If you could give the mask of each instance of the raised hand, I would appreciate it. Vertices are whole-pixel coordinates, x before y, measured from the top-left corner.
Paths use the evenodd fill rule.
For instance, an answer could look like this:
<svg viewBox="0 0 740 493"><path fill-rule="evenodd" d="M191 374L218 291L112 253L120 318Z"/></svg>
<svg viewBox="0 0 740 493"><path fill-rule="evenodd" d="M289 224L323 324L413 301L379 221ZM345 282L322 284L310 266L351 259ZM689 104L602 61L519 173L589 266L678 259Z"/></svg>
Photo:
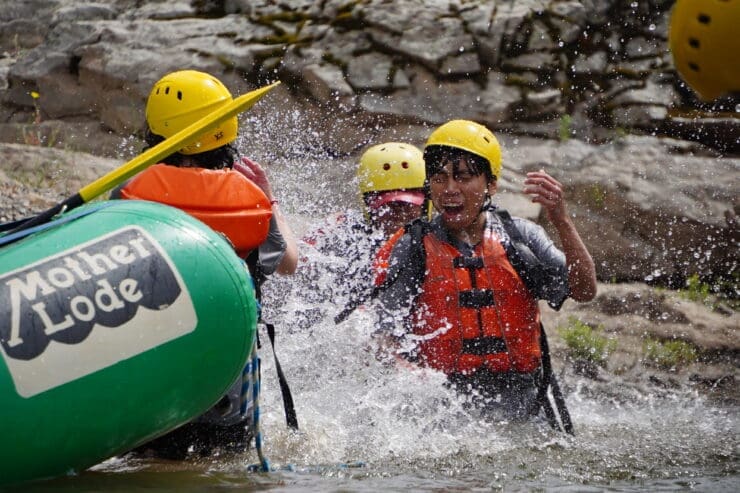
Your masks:
<svg viewBox="0 0 740 493"><path fill-rule="evenodd" d="M233 165L233 169L239 172L248 178L258 186L264 192L268 199L272 201L273 199L272 189L264 169L260 164L246 157L241 157L240 161L238 161Z"/></svg>
<svg viewBox="0 0 740 493"><path fill-rule="evenodd" d="M533 172L529 172L524 182L524 187L523 192L531 197L532 202L541 204L545 209L548 216L551 221L556 222L565 218L567 214L563 188L563 185L543 170Z"/></svg>

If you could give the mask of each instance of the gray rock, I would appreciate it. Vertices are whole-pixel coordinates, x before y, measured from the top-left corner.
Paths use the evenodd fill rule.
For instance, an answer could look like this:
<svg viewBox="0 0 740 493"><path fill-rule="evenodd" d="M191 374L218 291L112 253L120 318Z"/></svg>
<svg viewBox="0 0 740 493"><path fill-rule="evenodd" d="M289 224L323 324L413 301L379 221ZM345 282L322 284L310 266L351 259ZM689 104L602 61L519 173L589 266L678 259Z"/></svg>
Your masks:
<svg viewBox="0 0 740 493"><path fill-rule="evenodd" d="M343 72L337 66L329 65L312 64L303 67L301 74L310 94L319 101L323 103L327 103L338 102L345 110L352 108L355 104L355 97L354 92L350 86L345 80Z"/></svg>
<svg viewBox="0 0 740 493"><path fill-rule="evenodd" d="M651 80L647 80L642 88L632 88L622 92L612 99L612 103L618 105L642 104L659 105L669 107L676 99L676 95L672 88L666 88L664 85L658 84Z"/></svg>
<svg viewBox="0 0 740 493"><path fill-rule="evenodd" d="M555 69L559 64L558 58L553 53L528 53L515 57L509 58L503 67L516 71L526 71L530 70L535 71L550 71Z"/></svg>
<svg viewBox="0 0 740 493"><path fill-rule="evenodd" d="M621 106L612 110L612 117L614 124L620 127L626 127L630 126L650 129L654 129L660 125L666 118L668 114L668 109L664 106L660 106L645 104L643 105L636 104L632 105Z"/></svg>
<svg viewBox="0 0 740 493"><path fill-rule="evenodd" d="M463 53L458 56L445 58L439 70L439 74L453 76L466 75L471 76L480 73L481 67L477 53Z"/></svg>
<svg viewBox="0 0 740 493"><path fill-rule="evenodd" d="M397 50L401 54L416 60L433 69L438 68L444 58L473 49L474 45L473 38L462 30L462 23L459 19L441 18L430 24L426 25L422 23L411 27L402 34Z"/></svg>
<svg viewBox="0 0 740 493"><path fill-rule="evenodd" d="M378 53L369 53L352 58L349 62L347 70L347 78L351 86L357 89L381 89L389 87L391 82L390 79L391 70L393 65L391 57Z"/></svg>
<svg viewBox="0 0 740 493"><path fill-rule="evenodd" d="M117 9L109 5L98 3L89 3L84 5L73 5L62 7L54 11L51 21L52 26L53 25L65 22L98 20L110 20L115 18L118 13Z"/></svg>
<svg viewBox="0 0 740 493"><path fill-rule="evenodd" d="M540 22L536 21L532 23L532 32L529 38L528 49L532 51L548 51L555 48L555 44L548 31L544 25Z"/></svg>
<svg viewBox="0 0 740 493"><path fill-rule="evenodd" d="M606 53L602 52L598 52L587 56L582 54L579 54L571 67L573 73L578 75L593 74L598 74L603 73L607 66L608 61Z"/></svg>

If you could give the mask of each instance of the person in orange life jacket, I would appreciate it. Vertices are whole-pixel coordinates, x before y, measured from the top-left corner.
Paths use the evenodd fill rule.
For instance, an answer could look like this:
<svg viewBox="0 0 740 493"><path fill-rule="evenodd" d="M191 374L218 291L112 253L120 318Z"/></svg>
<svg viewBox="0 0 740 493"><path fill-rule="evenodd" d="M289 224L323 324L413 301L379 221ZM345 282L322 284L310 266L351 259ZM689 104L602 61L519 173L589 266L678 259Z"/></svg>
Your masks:
<svg viewBox="0 0 740 493"><path fill-rule="evenodd" d="M343 305L366 290L372 283L371 262L378 247L390 236L412 220L421 216L424 202L424 164L421 150L411 144L398 142L388 142L371 146L363 152L356 174L362 211L350 210L332 217L323 225L305 236L301 250L305 253L299 272L313 288L305 300L314 306L298 316L305 319L299 324L304 328L323 318L327 311ZM325 311L314 305L321 303L327 304Z"/></svg>
<svg viewBox="0 0 740 493"><path fill-rule="evenodd" d="M274 273L292 274L296 271L298 256L297 245L292 232L281 213L264 169L257 163L240 155L233 143L237 138L238 120L234 117L199 137L197 141L137 175L112 193L111 198L151 200L180 208L199 219L229 239L240 257L245 258L254 279ZM155 145L232 100L231 92L216 78L203 72L185 70L167 74L155 84L147 100L146 117L148 126L146 141L149 146ZM240 413L241 381L240 377L220 401L203 415L173 431L140 447L139 450L166 458L184 458L190 449L203 456L220 447L236 450L245 450L251 438L247 430L251 413Z"/></svg>
<svg viewBox="0 0 740 493"><path fill-rule="evenodd" d="M513 266L508 253L511 240L491 199L496 192L501 169L501 151L495 136L486 128L472 121L454 120L439 127L430 136L424 148L428 193L437 214L421 234L423 256L410 231L388 242L380 251L389 251L389 260L377 264L379 281L385 276L393 280L379 295L380 324L377 335L388 350L411 361L446 373L450 383L462 393L473 394L472 403L492 418L525 419L537 408L537 382L542 356L540 344L540 315L535 295L545 300L557 310L568 296L578 301L589 301L597 294L594 263L567 212L562 185L544 171L527 173L523 191L543 207L558 233L564 251L558 250L540 226L519 217L512 220L529 249L544 267L547 275L540 293L532 293Z"/></svg>

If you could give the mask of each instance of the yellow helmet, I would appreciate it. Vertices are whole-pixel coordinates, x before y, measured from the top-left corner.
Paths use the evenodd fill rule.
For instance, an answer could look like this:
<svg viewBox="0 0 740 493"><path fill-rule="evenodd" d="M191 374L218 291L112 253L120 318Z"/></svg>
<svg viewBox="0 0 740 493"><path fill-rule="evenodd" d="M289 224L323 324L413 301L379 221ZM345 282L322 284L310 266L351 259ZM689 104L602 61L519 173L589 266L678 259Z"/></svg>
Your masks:
<svg viewBox="0 0 740 493"><path fill-rule="evenodd" d="M429 137L425 145L425 150L432 146L446 146L463 150L483 158L489 163L492 175L496 180L500 176L502 164L501 148L494 134L484 126L470 120L452 120L435 129Z"/></svg>
<svg viewBox="0 0 740 493"><path fill-rule="evenodd" d="M229 103L233 100L231 93L218 79L206 73L192 70L184 70L167 74L154 85L148 97L146 108L146 119L151 133L168 138L214 111ZM183 154L197 154L221 147L235 140L237 136L238 126L238 118L234 116L201 136L197 141L183 148L179 152Z"/></svg>
<svg viewBox="0 0 740 493"><path fill-rule="evenodd" d="M362 155L357 173L360 192L364 194L370 192L379 192L393 190L423 189L425 178L425 170L422 152L416 147L407 143L389 142L370 147Z"/></svg>
<svg viewBox="0 0 740 493"><path fill-rule="evenodd" d="M710 100L731 92L740 91L740 35L736 30L740 20L740 2L736 0L678 0L673 8L670 21L669 44L677 71L688 84L704 100Z"/></svg>

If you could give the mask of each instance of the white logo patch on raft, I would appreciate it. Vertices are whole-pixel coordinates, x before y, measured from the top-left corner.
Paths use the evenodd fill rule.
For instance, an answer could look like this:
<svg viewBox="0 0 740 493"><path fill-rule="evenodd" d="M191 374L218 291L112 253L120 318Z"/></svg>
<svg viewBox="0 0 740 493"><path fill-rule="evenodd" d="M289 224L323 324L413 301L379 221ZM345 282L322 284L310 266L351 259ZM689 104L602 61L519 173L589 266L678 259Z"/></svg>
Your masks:
<svg viewBox="0 0 740 493"><path fill-rule="evenodd" d="M19 395L30 397L103 369L193 331L197 325L197 317L192 300L180 274L163 248L143 229L131 225L0 276L0 342L2 353Z"/></svg>

